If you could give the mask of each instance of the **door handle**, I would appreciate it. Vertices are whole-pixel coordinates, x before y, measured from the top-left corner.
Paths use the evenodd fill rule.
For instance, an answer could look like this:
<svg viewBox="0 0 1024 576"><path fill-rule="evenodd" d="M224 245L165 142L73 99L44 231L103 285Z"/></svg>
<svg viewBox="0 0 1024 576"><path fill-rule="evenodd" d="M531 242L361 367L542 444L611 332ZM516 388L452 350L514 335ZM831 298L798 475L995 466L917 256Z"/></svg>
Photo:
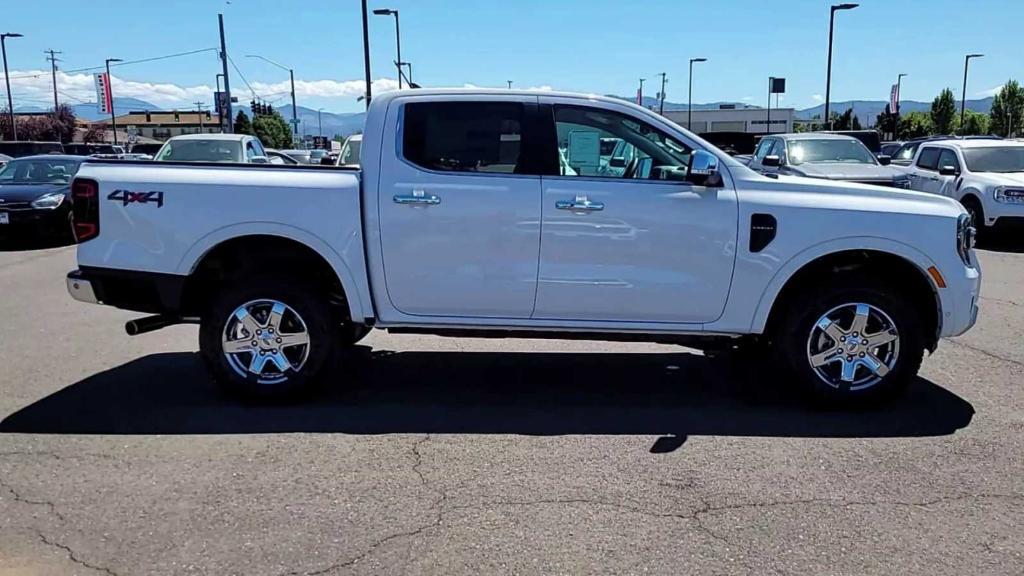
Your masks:
<svg viewBox="0 0 1024 576"><path fill-rule="evenodd" d="M604 203L600 202L593 202L584 197L578 197L573 201L565 200L556 201L555 207L562 210L579 211L599 211L604 209Z"/></svg>
<svg viewBox="0 0 1024 576"><path fill-rule="evenodd" d="M440 204L441 200L439 196L432 194L427 195L423 190L418 190L413 190L411 195L393 195L393 201L398 204L429 205L435 205Z"/></svg>

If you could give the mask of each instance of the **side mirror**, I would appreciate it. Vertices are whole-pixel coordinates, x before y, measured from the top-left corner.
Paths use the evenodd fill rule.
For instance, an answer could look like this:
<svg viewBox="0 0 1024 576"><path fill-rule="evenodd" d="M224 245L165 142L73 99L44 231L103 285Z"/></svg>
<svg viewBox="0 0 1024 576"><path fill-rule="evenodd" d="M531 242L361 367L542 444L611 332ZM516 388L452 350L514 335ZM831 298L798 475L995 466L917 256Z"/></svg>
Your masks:
<svg viewBox="0 0 1024 576"><path fill-rule="evenodd" d="M876 157L880 165L886 166L890 165L892 160L890 155L881 154Z"/></svg>
<svg viewBox="0 0 1024 576"><path fill-rule="evenodd" d="M954 176L957 174L957 170L954 166L947 165L940 167L939 172L940 176Z"/></svg>
<svg viewBox="0 0 1024 576"><path fill-rule="evenodd" d="M691 155L689 164L687 168L686 180L694 185L715 187L722 185L722 180L719 171L719 162L717 157L707 151L701 150L696 150Z"/></svg>
<svg viewBox="0 0 1024 576"><path fill-rule="evenodd" d="M612 157L609 161L609 166L616 168L625 168L627 163L624 157Z"/></svg>
<svg viewBox="0 0 1024 576"><path fill-rule="evenodd" d="M768 155L763 158L761 162L762 166L767 167L777 167L781 166L781 158L776 155Z"/></svg>
<svg viewBox="0 0 1024 576"><path fill-rule="evenodd" d="M269 158L265 156L253 156L249 162L253 164L269 164L270 162Z"/></svg>

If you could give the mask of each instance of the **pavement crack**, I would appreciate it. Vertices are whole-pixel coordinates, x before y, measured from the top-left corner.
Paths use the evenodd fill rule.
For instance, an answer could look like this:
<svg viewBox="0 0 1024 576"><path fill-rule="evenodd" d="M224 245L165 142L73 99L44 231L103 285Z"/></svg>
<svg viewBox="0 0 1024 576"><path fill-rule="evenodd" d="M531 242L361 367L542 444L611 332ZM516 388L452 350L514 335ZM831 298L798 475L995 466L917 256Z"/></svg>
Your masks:
<svg viewBox="0 0 1024 576"><path fill-rule="evenodd" d="M1024 362L994 353L979 347L971 345L961 341L948 338L944 338L943 340L950 343L976 352L991 358L1012 364L1018 367L1024 368Z"/></svg>
<svg viewBox="0 0 1024 576"><path fill-rule="evenodd" d="M46 500L32 500L21 495L13 486L1 479L0 480L0 486L7 490L12 496L14 501L37 506L43 506L47 508L49 512L59 519L62 523L67 519L57 510L56 506L53 502Z"/></svg>
<svg viewBox="0 0 1024 576"><path fill-rule="evenodd" d="M117 576L116 572L106 567L93 564L79 558L72 548L64 544L48 538L41 532L37 532L39 539L46 545L63 550L71 561L77 564L95 571L105 573L111 576Z"/></svg>

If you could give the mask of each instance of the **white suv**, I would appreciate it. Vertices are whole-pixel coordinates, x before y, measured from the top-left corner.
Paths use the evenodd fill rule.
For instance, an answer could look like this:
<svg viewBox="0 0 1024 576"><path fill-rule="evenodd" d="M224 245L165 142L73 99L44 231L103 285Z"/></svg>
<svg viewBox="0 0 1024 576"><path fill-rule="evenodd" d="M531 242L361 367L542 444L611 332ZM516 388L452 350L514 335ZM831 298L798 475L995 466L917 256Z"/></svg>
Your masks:
<svg viewBox="0 0 1024 576"><path fill-rule="evenodd" d="M979 231L1016 226L1024 226L1024 141L994 140L941 140L922 144L908 170L912 189L944 195L959 200L971 215Z"/></svg>

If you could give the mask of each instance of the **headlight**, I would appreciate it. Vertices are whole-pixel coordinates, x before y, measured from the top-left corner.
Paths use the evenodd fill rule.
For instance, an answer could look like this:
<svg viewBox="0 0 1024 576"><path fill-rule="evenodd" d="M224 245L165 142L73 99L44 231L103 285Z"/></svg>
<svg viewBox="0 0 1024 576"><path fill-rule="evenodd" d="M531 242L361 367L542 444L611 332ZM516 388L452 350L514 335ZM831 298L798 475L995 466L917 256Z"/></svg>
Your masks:
<svg viewBox="0 0 1024 576"><path fill-rule="evenodd" d="M976 230L971 224L971 217L967 214L963 214L958 218L957 227L957 250L962 260L966 265L971 266L970 254L975 245L976 235Z"/></svg>
<svg viewBox="0 0 1024 576"><path fill-rule="evenodd" d="M1004 186L999 186L993 189L993 197L995 201L1002 203L1015 203L1019 204L1024 203L1024 189L1009 189Z"/></svg>
<svg viewBox="0 0 1024 576"><path fill-rule="evenodd" d="M58 207L65 199L65 194L62 192L56 192L43 195L31 202L31 207L39 209L53 209Z"/></svg>

